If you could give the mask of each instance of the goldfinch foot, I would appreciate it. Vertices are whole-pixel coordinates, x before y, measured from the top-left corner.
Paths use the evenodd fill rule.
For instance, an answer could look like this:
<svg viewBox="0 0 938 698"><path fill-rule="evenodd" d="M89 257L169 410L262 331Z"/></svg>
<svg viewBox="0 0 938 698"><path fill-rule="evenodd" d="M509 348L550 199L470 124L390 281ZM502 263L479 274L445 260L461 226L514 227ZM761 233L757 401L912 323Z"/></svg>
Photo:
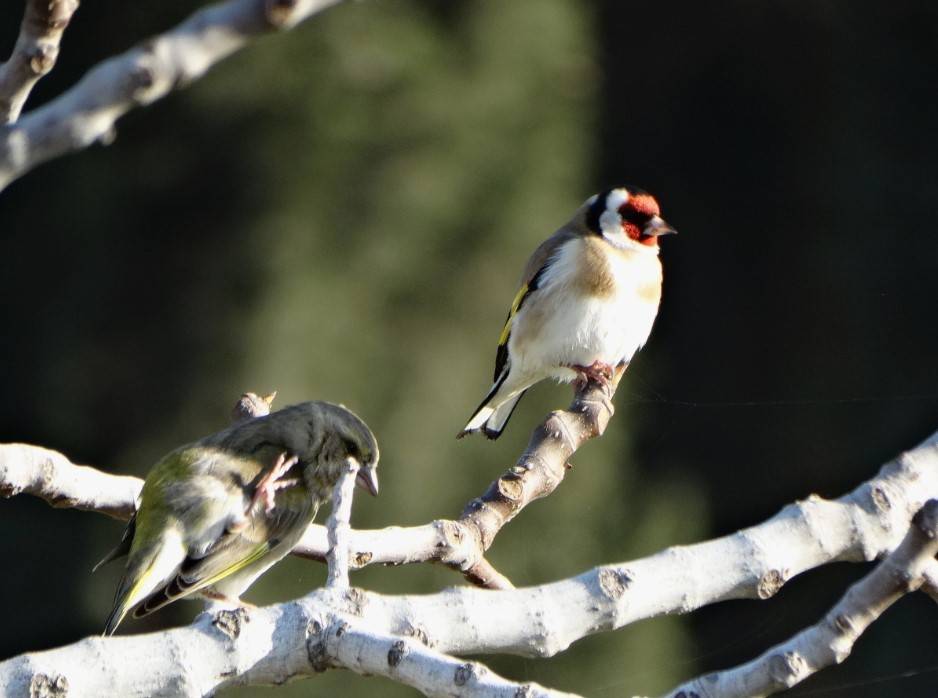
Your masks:
<svg viewBox="0 0 938 698"><path fill-rule="evenodd" d="M574 384L576 390L581 390L590 383L596 384L609 391L614 373L613 368L608 364L597 360L588 366L574 365L565 366L573 370L578 374Z"/></svg>
<svg viewBox="0 0 938 698"><path fill-rule="evenodd" d="M300 482L296 479L281 479L291 467L297 464L298 459L295 455L288 458L286 453L281 453L273 466L258 482L254 495L248 508L250 512L260 501L264 500L266 513L271 513L275 505L275 495L278 490L294 486Z"/></svg>

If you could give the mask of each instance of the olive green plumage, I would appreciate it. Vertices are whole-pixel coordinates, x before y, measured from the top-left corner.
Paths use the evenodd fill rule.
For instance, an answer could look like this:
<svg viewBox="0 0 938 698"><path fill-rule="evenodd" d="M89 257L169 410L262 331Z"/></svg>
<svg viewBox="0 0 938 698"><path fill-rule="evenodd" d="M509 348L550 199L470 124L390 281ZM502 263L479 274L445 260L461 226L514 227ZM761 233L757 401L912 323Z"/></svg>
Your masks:
<svg viewBox="0 0 938 698"><path fill-rule="evenodd" d="M376 495L378 450L375 438L363 421L344 407L323 402L304 402L236 425L169 453L148 473L135 512L119 545L100 564L128 554L127 568L116 593L114 607L106 623L105 634L111 634L131 609L138 618L182 597L199 592L212 598L236 599L262 573L290 552L314 517L321 503L329 497L349 457L360 463L359 483Z"/></svg>

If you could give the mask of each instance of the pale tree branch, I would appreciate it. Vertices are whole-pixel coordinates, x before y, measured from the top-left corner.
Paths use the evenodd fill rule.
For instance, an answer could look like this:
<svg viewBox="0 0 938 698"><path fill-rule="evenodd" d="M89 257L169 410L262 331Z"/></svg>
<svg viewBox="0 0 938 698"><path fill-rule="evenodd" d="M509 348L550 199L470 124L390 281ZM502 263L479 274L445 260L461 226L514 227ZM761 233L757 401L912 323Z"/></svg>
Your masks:
<svg viewBox="0 0 938 698"><path fill-rule="evenodd" d="M922 444L882 468L878 476L833 502L814 496L790 506L765 523L709 543L670 549L661 554L678 559L701 546L717 545L729 553L740 553L759 562L744 569L752 574L738 574L728 579L722 593L733 594L735 589L752 586L757 597L770 597L791 576L833 560L872 560L894 549L910 518L920 505L938 492L938 432ZM85 466L75 466L57 452L20 444L0 445L0 494L7 496L24 492L41 497L54 506L71 506L100 511L119 518L129 518L142 481L136 478L110 475ZM420 526L351 531L351 568L377 563L398 564L438 560L455 567L479 564L479 539L471 535L461 521L440 520ZM312 525L295 553L324 561L329 546L324 526ZM536 468L521 474L522 490L531 491L526 474L537 472ZM514 468L498 481L508 480Z"/></svg>
<svg viewBox="0 0 938 698"><path fill-rule="evenodd" d="M19 34L10 58L0 66L0 123L9 124L17 120L28 97L36 83L54 67L58 56L60 42L65 29L79 5L78 0L27 0Z"/></svg>
<svg viewBox="0 0 938 698"><path fill-rule="evenodd" d="M9 497L24 493L39 497L55 508L74 508L102 513L117 519L128 520L135 510L135 502L142 486L142 480L135 477L109 474L88 466L75 464L59 452L31 445L15 444L0 444L0 496Z"/></svg>
<svg viewBox="0 0 938 698"><path fill-rule="evenodd" d="M16 122L0 128L0 191L17 178L45 161L89 146L96 142L109 143L114 139L116 120L132 109L148 105L203 76L215 64L242 48L254 38L272 31L291 28L342 0L228 0L200 10L176 27L94 67L72 88L47 104L26 114Z"/></svg>
<svg viewBox="0 0 938 698"><path fill-rule="evenodd" d="M474 638L463 632L455 643L444 634L431 638L421 627L437 628L431 616L439 607L422 602L425 597L411 597L410 603L350 589L341 595L325 588L296 601L249 612L242 608L201 614L191 626L156 633L125 637L92 637L58 649L24 655L0 663L0 695L29 695L36 687L61 686L69 696L121 695L130 698L156 695L190 697L209 695L227 687L242 685L273 685L339 667L362 673L383 676L411 686L430 696L468 696L488 698L515 696L558 698L568 695L530 683L519 684L500 677L478 663L455 659L450 652L479 652L484 646L484 635ZM451 622L466 609L458 607L458 590L451 590L446 620ZM518 593L472 590L479 598L489 593Z"/></svg>
<svg viewBox="0 0 938 698"><path fill-rule="evenodd" d="M666 695L670 698L697 696L701 698L741 698L767 695L792 687L824 668L844 661L861 635L879 616L904 595L919 588L938 551L938 500L931 499L914 516L903 542L869 574L851 587L838 603L815 625L804 630L789 640L770 649L754 660L736 668L712 673L687 682Z"/></svg>
<svg viewBox="0 0 938 698"><path fill-rule="evenodd" d="M550 495L564 478L568 460L583 443L603 433L612 415L611 390L589 383L577 393L567 411L554 411L533 433L527 448L518 461L490 486L484 494L472 500L458 520L437 520L422 526L350 532L350 568L357 569L369 564L402 564L433 561L442 563L462 573L471 583L488 588L513 588L511 582L484 559L484 555L503 526L533 500ZM129 519L143 480L123 476L119 477L84 467L83 478L77 478L70 469L84 466L73 466L63 454L22 444L0 445L0 495L10 496L24 492L41 497L55 506L67 506L70 501L83 502L83 509L96 509L92 504L97 497L110 505L106 512L118 518ZM331 547L325 527L312 524L294 551L297 556L324 561ZM274 395L263 398L247 392L234 407L232 418L237 421L267 414ZM26 487L24 483L41 481L44 487ZM126 498L123 505L115 506L122 496Z"/></svg>
<svg viewBox="0 0 938 698"><path fill-rule="evenodd" d="M322 638L313 643L313 655L321 651L323 659L340 668L346 668L360 674L381 675L417 689L429 696L483 696L495 698L561 698L573 695L549 689L533 683L521 684L506 679L496 674L479 662L468 662L427 647L417 639L392 635L384 635L359 629L343 620L339 620L311 638Z"/></svg>
<svg viewBox="0 0 938 698"><path fill-rule="evenodd" d="M345 464L346 468L334 488L330 514L326 524L330 548L327 556L328 568L326 586L337 591L349 589L350 523L355 484L360 465L353 459L348 459Z"/></svg>
<svg viewBox="0 0 938 698"><path fill-rule="evenodd" d="M48 652L18 657L0 665L0 688L26 685L32 680L93 682L87 695L107 694L138 695L136 685L153 678L120 670L127 661L145 655L144 665L180 696L199 695L232 684L278 683L316 670L306 643L316 626L327 628L340 621L382 643L388 636L411 637L442 654L506 653L540 657L552 656L586 635L617 629L638 620L666 614L685 613L714 602L737 598L768 598L793 575L833 560L870 560L897 547L913 513L938 493L938 432L921 445L885 465L876 477L835 502L813 497L790 506L762 524L716 540L669 549L640 560L599 567L572 578L529 588L494 591L462 587L422 596L385 596L352 588L346 591L341 604L332 590L318 590L298 601L251 611L250 620L207 647L206 638L240 618L244 610L213 616L215 626L201 618L188 628L130 638L90 639ZM106 668L92 676L72 674L93 662ZM197 643L199 664L180 660ZM328 653L328 666L339 666L338 650Z"/></svg>
<svg viewBox="0 0 938 698"><path fill-rule="evenodd" d="M938 561L934 561L923 570L923 583L921 590L938 604Z"/></svg>

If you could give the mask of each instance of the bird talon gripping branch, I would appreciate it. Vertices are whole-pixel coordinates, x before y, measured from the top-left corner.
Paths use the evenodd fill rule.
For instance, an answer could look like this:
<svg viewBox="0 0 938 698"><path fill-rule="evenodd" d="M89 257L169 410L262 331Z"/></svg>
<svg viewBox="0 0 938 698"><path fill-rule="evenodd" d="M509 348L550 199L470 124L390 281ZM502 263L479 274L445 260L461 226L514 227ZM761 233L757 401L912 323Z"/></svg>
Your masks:
<svg viewBox="0 0 938 698"><path fill-rule="evenodd" d="M662 271L658 255L658 236L676 232L661 218L658 204L652 196L635 187L614 188L591 197L577 210L571 220L537 248L527 263L520 288L511 306L498 345L493 386L458 436L479 432L494 440L501 434L515 406L528 388L549 376L565 383L574 380L577 392L595 383L609 396L635 352L646 342L658 309L661 292Z"/></svg>
<svg viewBox="0 0 938 698"><path fill-rule="evenodd" d="M576 377L574 381L574 388L578 392L586 387L591 383L595 384L601 387L604 391L609 392L611 388L613 376L613 370L611 366L598 360L587 366L572 364L564 365L564 367L572 370L576 373Z"/></svg>

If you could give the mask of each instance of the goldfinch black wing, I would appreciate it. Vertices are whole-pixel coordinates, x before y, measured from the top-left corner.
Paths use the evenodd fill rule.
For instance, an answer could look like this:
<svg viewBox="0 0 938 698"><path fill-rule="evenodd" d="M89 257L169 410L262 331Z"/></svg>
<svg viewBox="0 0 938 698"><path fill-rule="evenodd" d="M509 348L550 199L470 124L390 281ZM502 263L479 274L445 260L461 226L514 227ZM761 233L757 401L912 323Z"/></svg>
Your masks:
<svg viewBox="0 0 938 698"><path fill-rule="evenodd" d="M527 262L522 278L521 286L514 298L499 338L493 380L498 381L507 364L508 358L508 342L510 338L512 326L518 312L532 293L538 289L545 273L555 258L555 254L560 247L578 235L568 227L564 227L542 243L534 252Z"/></svg>

